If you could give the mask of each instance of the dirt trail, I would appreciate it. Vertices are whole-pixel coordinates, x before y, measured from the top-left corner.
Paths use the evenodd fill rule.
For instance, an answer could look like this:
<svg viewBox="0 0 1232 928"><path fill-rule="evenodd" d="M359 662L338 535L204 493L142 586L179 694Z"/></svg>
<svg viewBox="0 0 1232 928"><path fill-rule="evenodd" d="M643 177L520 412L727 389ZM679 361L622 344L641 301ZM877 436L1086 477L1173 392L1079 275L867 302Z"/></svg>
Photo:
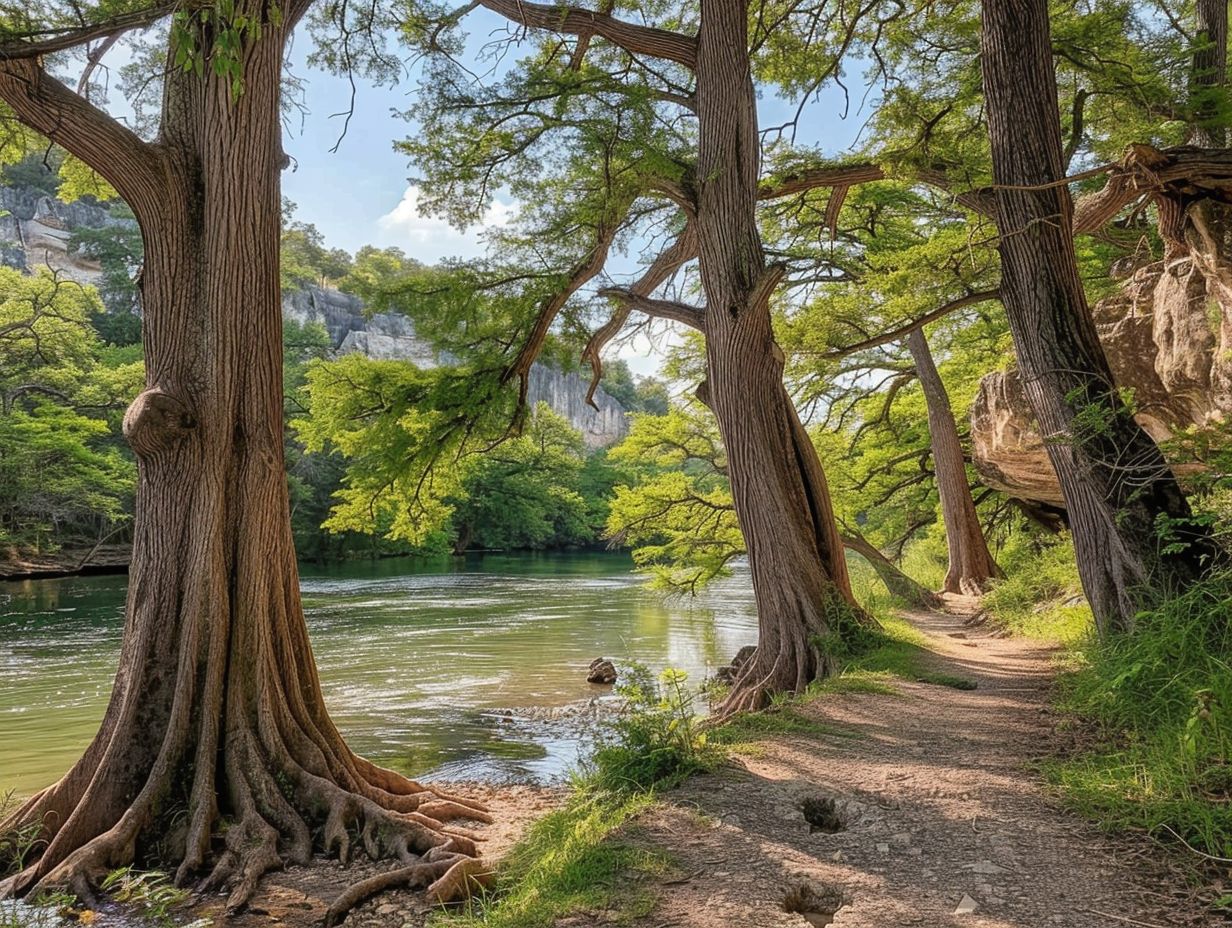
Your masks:
<svg viewBox="0 0 1232 928"><path fill-rule="evenodd" d="M1207 916L1184 909L1183 888L1160 875L1139 843L1107 839L1094 827L1062 811L1031 767L1054 746L1048 696L1055 650L1037 642L997 637L965 627L963 615L919 614L909 618L928 635L937 669L975 681L974 691L904 682L898 695L846 694L815 701L800 711L850 731L852 736L776 737L760 755L740 758L735 768L695 780L668 796L663 816L643 825L639 839L665 848L679 860L685 878L664 888L656 911L638 925L648 928L697 928L822 925L827 918L786 913L781 905L788 891L805 883L820 895L836 891L844 902L833 918L834 928L946 928L1161 928L1214 924ZM832 799L846 827L834 835L812 831L801 810L805 799ZM575 924L602 924L596 914Z"/></svg>

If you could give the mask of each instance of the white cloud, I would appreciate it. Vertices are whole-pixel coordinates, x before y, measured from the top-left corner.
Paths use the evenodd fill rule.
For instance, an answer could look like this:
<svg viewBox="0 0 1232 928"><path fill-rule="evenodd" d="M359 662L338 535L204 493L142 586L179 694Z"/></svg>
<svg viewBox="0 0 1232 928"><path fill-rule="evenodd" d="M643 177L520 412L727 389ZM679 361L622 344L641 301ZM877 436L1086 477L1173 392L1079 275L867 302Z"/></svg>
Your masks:
<svg viewBox="0 0 1232 928"><path fill-rule="evenodd" d="M515 204L495 200L483 218L482 223L463 232L454 228L445 220L439 217L421 215L419 207L420 189L413 185L407 188L400 202L390 211L377 220L380 245L401 247L410 256L426 263L432 263L446 257L477 257L485 251L483 235L488 230L507 226L516 214Z"/></svg>

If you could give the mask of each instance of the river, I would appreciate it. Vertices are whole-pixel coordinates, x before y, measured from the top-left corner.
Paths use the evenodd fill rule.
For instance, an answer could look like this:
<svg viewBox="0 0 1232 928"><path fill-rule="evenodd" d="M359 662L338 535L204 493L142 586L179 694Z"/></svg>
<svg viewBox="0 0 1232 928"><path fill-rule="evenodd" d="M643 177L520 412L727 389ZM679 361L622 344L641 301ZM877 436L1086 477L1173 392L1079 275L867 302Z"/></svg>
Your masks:
<svg viewBox="0 0 1232 928"><path fill-rule="evenodd" d="M686 670L696 682L756 638L755 611L747 575L742 569L696 599L666 598L645 589L626 554L483 555L429 563L401 559L343 564L325 569L303 568L302 587L307 620L328 707L355 751L409 775L445 779L548 782L561 778L593 742L593 727L579 705L610 698L611 688L586 684L586 667L595 656ZM85 747L102 717L118 658L126 584L122 575L0 583L0 790L28 794L61 776Z"/></svg>

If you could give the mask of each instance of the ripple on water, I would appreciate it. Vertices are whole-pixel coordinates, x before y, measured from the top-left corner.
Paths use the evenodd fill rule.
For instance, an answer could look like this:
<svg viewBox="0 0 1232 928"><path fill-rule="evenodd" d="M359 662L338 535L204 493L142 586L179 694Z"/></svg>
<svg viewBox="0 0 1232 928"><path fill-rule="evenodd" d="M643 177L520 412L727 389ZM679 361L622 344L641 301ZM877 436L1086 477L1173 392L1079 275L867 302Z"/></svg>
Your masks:
<svg viewBox="0 0 1232 928"><path fill-rule="evenodd" d="M585 704L596 697L596 688L585 682L585 668L596 655L642 662L656 670L668 665L684 667L696 681L755 638L755 615L744 569L699 600L664 599L646 591L624 555L592 554L574 556L477 559L449 563L433 574L409 562L386 561L341 567L302 579L306 616L328 706L355 749L411 775L508 780L549 780L560 777L593 744L594 726L563 718L510 721L504 711ZM61 776L88 742L103 713L120 646L126 577L93 577L29 582L7 587L0 625L0 786L31 792Z"/></svg>

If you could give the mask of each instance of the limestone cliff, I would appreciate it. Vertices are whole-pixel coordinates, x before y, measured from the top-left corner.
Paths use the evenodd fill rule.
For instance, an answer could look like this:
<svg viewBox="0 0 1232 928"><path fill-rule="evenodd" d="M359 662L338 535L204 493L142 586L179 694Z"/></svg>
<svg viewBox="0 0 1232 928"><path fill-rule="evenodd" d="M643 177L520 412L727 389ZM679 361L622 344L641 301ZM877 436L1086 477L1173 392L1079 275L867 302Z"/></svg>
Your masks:
<svg viewBox="0 0 1232 928"><path fill-rule="evenodd" d="M85 284L98 284L102 273L97 263L69 251L68 241L73 229L131 225L133 220L114 217L107 207L87 200L65 203L34 188L0 186L0 263L29 273L38 267L48 267L66 278ZM410 320L400 314L365 314L362 300L337 290L310 286L283 294L283 316L301 323L320 323L328 331L335 353L358 352L375 359L406 360L424 367L448 362L417 336ZM528 400L533 406L544 401L582 433L588 447L599 448L618 442L628 431L627 414L618 401L599 388L594 397L598 410L585 403L588 382L576 373L563 373L540 364L532 367Z"/></svg>
<svg viewBox="0 0 1232 928"><path fill-rule="evenodd" d="M1185 246L1171 249L1167 258L1132 270L1119 293L1099 302L1091 309L1117 385L1133 389L1140 424L1159 442L1188 426L1216 426L1232 414L1232 268L1225 245L1225 210L1206 204L1190 208ZM1026 400L1016 368L984 377L971 413L973 463L985 484L1018 498L1062 506L1060 490Z"/></svg>

